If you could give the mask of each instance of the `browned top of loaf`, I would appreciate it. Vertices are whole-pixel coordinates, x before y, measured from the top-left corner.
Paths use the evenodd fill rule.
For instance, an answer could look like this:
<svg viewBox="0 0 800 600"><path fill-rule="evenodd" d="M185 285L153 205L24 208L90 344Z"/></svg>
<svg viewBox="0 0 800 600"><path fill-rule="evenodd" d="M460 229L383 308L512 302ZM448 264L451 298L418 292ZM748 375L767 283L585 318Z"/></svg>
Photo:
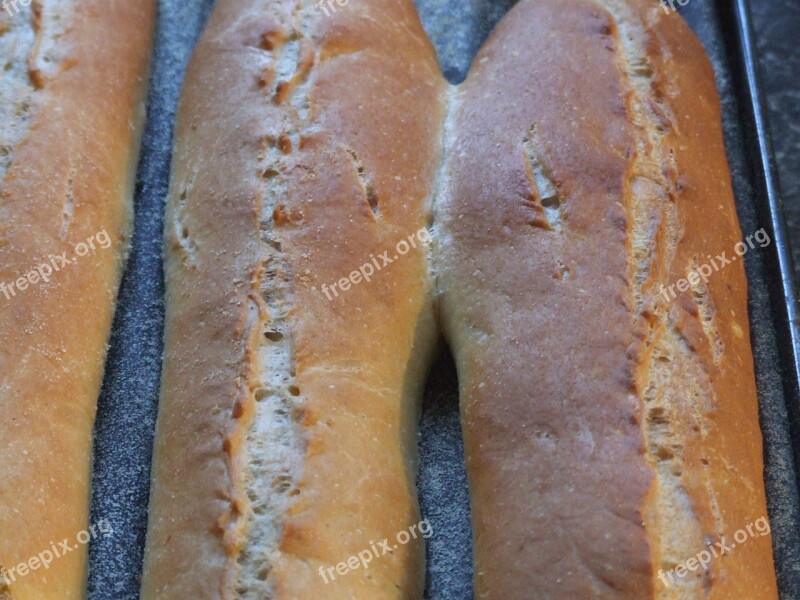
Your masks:
<svg viewBox="0 0 800 600"><path fill-rule="evenodd" d="M476 527L477 597L619 598L684 597L709 588L713 598L775 596L768 538L752 540L713 564L710 575L657 593L655 570L692 557L710 536L729 535L765 513L743 270L738 262L668 305L658 299L659 285L683 277L700 248L730 249L739 238L710 67L699 44L678 16L664 17L657 3L578 0L522 2L494 33L453 105L435 231L439 240L446 329L459 363ZM367 286L355 286L338 304L325 298L320 290L428 223L428 196L438 162L444 86L411 2L354 1L327 17L310 2L222 0L190 64L179 118L167 231L168 328L143 598L276 598L420 596L421 554L411 545L359 572L325 586L316 571L405 528L414 520L413 401L421 383L433 325L424 256L415 251ZM299 439L277 429L290 451L248 438L272 398L302 426ZM277 479L248 452L289 465ZM277 487L251 494L257 482Z"/></svg>
<svg viewBox="0 0 800 600"><path fill-rule="evenodd" d="M48 261L50 255L74 257L73 247L105 229L114 245L111 249L98 249L52 276L49 282L35 283L8 299L0 292L0 449L0 566L9 570L65 538L76 544L76 535L87 528L92 428L119 277L128 236L136 159L135 144L144 115L144 97L156 0L117 1L97 0L35 2L12 18L0 12L0 69L1 102L0 144L0 282L9 284ZM76 599L83 596L87 546L82 546L44 568L17 578L11 589L14 599Z"/></svg>
<svg viewBox="0 0 800 600"><path fill-rule="evenodd" d="M459 368L476 531L476 598L526 598L603 598L776 598L769 536L751 539L712 564L707 575L692 573L666 590L656 574L691 558L715 541L766 515L761 446L748 327L746 282L741 259L667 303L659 289L685 277L693 265L708 263L707 252L728 252L741 240L720 127L720 110L711 66L699 42L678 15L665 15L656 1L541 0L520 3L500 25L479 55L453 109L445 186L435 212L441 246L440 280L443 284L445 325Z"/></svg>
<svg viewBox="0 0 800 600"><path fill-rule="evenodd" d="M419 245L372 280L328 300L322 290L380 254L427 225L429 196L438 159L439 95L443 87L434 54L410 2L353 0L327 18L315 2L224 0L218 4L190 63L179 113L167 229L167 336L143 598L265 598L338 597L379 598L420 596L424 561L419 541L326 586L317 568L336 564L419 521L413 480L416 472L415 405L435 331L423 249Z"/></svg>

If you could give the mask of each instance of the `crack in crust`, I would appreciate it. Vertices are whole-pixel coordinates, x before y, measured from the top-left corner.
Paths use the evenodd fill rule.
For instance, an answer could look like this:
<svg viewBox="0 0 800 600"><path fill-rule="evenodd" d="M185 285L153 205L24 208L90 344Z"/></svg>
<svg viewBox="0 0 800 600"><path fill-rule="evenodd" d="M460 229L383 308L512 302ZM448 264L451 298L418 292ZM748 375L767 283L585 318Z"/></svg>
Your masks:
<svg viewBox="0 0 800 600"><path fill-rule="evenodd" d="M246 441L237 460L243 467L242 485L244 510L241 516L242 544L236 550L236 592L241 600L260 600L273 597L275 592L270 577L274 556L278 553L284 527L283 520L293 499L299 492L296 486L300 478L306 447L298 424L303 418L302 393L295 381L289 295L291 274L283 255L280 228L302 219L302 215L289 213L283 203L287 193L287 178L293 153L302 146L303 133L308 123L309 109L307 89L310 85L315 61L315 49L308 37L308 7L299 3L291 16L291 23L272 25L262 35L261 49L269 55L270 63L260 84L269 87L271 101L288 109L279 123L281 135L264 137L258 157L258 176L262 183L259 199L259 228L263 245L263 260L259 271L254 278L255 334L251 349L252 355L248 402L252 418L243 424ZM270 487L263 489L259 484L266 481Z"/></svg>
<svg viewBox="0 0 800 600"><path fill-rule="evenodd" d="M688 273L697 273L699 269L699 261L695 257L691 262L687 271L687 278L691 291L691 295L697 312L694 316L699 319L710 347L715 365L719 365L725 348L716 319L716 309L706 284L699 278L690 277Z"/></svg>
<svg viewBox="0 0 800 600"><path fill-rule="evenodd" d="M563 224L562 200L561 195L550 171L545 164L542 154L539 149L542 145L538 140L538 136L535 123L530 128L523 141L525 169L525 175L529 182L531 191L530 200L524 204L534 210L535 214L529 224L550 231L560 231Z"/></svg>
<svg viewBox="0 0 800 600"><path fill-rule="evenodd" d="M11 17L4 10L0 15L0 52L2 71L0 78L0 186L13 160L13 150L27 133L33 113L40 100L42 91L62 66L65 51L59 41L67 31L73 4L67 0L34 0L29 6L19 5L19 10Z"/></svg>
<svg viewBox="0 0 800 600"><path fill-rule="evenodd" d="M73 165L70 170L66 185L66 189L64 193L64 202L62 210L62 225L60 233L60 240L66 239L73 220L75 203L74 188L74 181L77 174L77 168Z"/></svg>
<svg viewBox="0 0 800 600"><path fill-rule="evenodd" d="M345 148L345 150L351 158L355 170L357 174L363 190L365 200L368 204L371 210L373 215L378 216L378 198L376 190L371 178L365 172L365 168L356 151L350 148Z"/></svg>
<svg viewBox="0 0 800 600"><path fill-rule="evenodd" d="M651 291L670 271L675 259L680 233L676 199L680 192L674 151L667 145L666 134L676 126L669 105L656 86L656 76L646 50L648 36L643 25L626 4L618 0L596 0L612 15L615 25L612 31L620 70L625 85L627 112L636 132L636 144L629 165L625 194L628 213L630 217L628 237L631 256L629 278L635 330L644 330L637 386L645 414L643 432L648 461L653 469L655 477L644 517L655 541L651 547L654 580L659 569L670 570L705 546L706 533L697 512L700 499L690 495L685 475L687 468L685 449L696 437L707 437L709 415L716 403L711 382L694 349L687 343L663 302ZM706 569L697 577L684 577L668 588L654 583L656 597L662 600L705 594L713 584L712 570ZM701 476L707 495L706 502L719 532L725 529L707 468ZM712 341L717 362L722 349ZM710 322L701 319L708 336Z"/></svg>

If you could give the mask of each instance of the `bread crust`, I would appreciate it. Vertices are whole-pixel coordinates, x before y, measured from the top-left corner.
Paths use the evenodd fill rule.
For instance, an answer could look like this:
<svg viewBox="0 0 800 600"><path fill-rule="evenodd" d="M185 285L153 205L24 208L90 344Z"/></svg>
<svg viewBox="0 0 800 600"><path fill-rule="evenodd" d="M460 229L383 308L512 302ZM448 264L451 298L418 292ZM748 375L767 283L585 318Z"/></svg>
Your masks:
<svg viewBox="0 0 800 600"><path fill-rule="evenodd" d="M354 0L328 17L312 2L222 0L217 6L189 65L179 112L166 231L167 331L142 598L146 599L221 598L416 598L422 595L424 548L420 536L363 568L321 576L324 571L420 522L415 490L418 403L436 331L424 246L418 245L366 282L327 296L325 289L426 226L439 149L441 81L435 56L410 2Z"/></svg>
<svg viewBox="0 0 800 600"><path fill-rule="evenodd" d="M687 272L741 241L720 126L720 110L711 66L699 42L678 15L665 16L657 3L643 1L541 0L520 3L500 24L479 54L454 106L443 185L435 207L444 328L458 367L475 540L476 598L777 598L769 537L750 539L726 556L665 586L659 575L692 558L712 543L766 516L761 444L748 326L746 281L741 260L667 302L659 287L687 277Z"/></svg>
<svg viewBox="0 0 800 600"><path fill-rule="evenodd" d="M751 539L703 571L664 588L658 575L766 514L744 274L740 261L667 303L659 288L682 277L709 253L730 250L740 238L720 129L720 111L711 66L685 22L644 0L524 0L506 17L479 54L466 83L455 90L445 85L410 2L351 0L345 9L327 14L309 2L221 0L191 62L179 114L167 225L167 334L143 598L420 598L423 549L413 543L327 584L320 574L419 520L414 491L417 403L439 321L457 360L474 527L476 598L776 598L769 538ZM324 288L427 225L438 244L432 257L416 248L371 281L326 299ZM433 224L428 203L436 197Z"/></svg>
<svg viewBox="0 0 800 600"><path fill-rule="evenodd" d="M14 294L0 295L0 401L3 417L0 433L0 566L7 570L6 582L0 576L0 597L17 600L72 599L84 597L87 545L77 543L76 536L88 528L93 423L117 289L128 244L139 139L143 118L155 7L155 0L119 1L35 2L30 10L11 18L4 12L0 24L0 43L8 42L15 47L31 43L26 65L12 64L0 78L0 96L7 110L26 93L30 101L26 114L6 114L18 127L4 120L2 141L6 157L0 177L0 283L13 282L65 252L75 263ZM45 568L10 576L9 571L67 538L75 548ZM95 251L76 257L75 246L95 239ZM103 249L106 240L93 238L103 232L108 234L109 246Z"/></svg>

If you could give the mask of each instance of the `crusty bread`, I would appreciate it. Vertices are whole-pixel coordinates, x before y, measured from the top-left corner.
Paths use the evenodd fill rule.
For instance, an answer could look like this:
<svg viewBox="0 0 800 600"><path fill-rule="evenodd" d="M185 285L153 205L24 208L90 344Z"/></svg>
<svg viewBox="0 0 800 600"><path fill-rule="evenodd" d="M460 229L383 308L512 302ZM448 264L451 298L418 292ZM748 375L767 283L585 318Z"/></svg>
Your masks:
<svg viewBox="0 0 800 600"><path fill-rule="evenodd" d="M116 295L128 239L140 128L144 120L144 98L156 1L64 0L36 0L12 3L0 13L0 245L0 471L0 598L19 600L75 599L84 596L87 547L77 535L87 529L93 420ZM53 556L62 539L68 539L71 551L60 558ZM48 551L54 559L46 570L39 556ZM62 255L74 262L66 266L60 259Z"/></svg>
<svg viewBox="0 0 800 600"><path fill-rule="evenodd" d="M179 111L166 230L167 327L142 599L148 600L220 598L420 598L425 551L421 536L362 568L323 577L324 571L420 522L415 486L418 401L436 333L424 245L418 244L364 283L331 286L381 255L428 225L430 197L439 156L440 96L444 88L433 51L410 1L354 0L328 16L312 1L220 0L189 64Z"/></svg>
<svg viewBox="0 0 800 600"><path fill-rule="evenodd" d="M659 292L713 254L731 250L740 237L723 146L713 73L700 45L682 20L646 0L524 0L494 32L461 89L445 86L410 0L350 0L344 8L290 0L221 0L191 62L181 104L167 220L167 337L143 590L143 599L421 598L423 554L419 539L344 575L333 568L419 521L414 489L416 405L440 322L458 364L474 526L476 597L496 599L776 597L769 537L756 537L665 587L659 575L766 515L744 275L739 261L670 301ZM332 285L427 226L435 242L432 254L417 246L366 281Z"/></svg>
<svg viewBox="0 0 800 600"><path fill-rule="evenodd" d="M725 556L681 577L669 572L720 540L766 516L761 444L748 325L746 280L741 259L675 297L661 291L723 251L730 255L741 238L720 127L720 109L712 69L701 45L683 21L649 0L538 0L522 2L507 16L478 55L448 119L447 160L434 212L444 327L457 363L474 528L475 596L482 599L662 598L776 598L770 539L759 531Z"/></svg>

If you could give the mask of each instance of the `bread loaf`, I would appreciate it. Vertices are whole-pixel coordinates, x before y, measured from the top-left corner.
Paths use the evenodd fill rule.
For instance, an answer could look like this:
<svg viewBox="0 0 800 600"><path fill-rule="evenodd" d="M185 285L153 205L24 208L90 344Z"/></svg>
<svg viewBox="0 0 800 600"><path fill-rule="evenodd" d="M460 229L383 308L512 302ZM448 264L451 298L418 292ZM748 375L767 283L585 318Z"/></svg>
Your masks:
<svg viewBox="0 0 800 600"><path fill-rule="evenodd" d="M455 99L448 119L447 156L435 207L442 323L457 363L474 533L475 597L485 599L660 598L776 598L775 578L767 529L766 513L761 442L748 326L747 289L742 260L716 270L704 280L690 275L741 241L720 126L720 111L713 71L701 45L681 18L646 0L539 0L522 2L503 20L476 58L468 78ZM719 559L711 554L731 545L735 533L749 526L754 532ZM672 295L669 288L685 278L692 284ZM710 554L701 568L696 560L702 551Z"/></svg>
<svg viewBox="0 0 800 600"><path fill-rule="evenodd" d="M749 540L730 550L733 533L767 519L742 261L699 279L708 255L732 250L741 238L726 163L712 68L684 21L646 0L522 0L478 54L468 80L456 89L445 84L410 1L350 0L345 6L286 0L221 0L190 64L180 110L167 221L167 337L143 590L143 599L422 598L422 540L399 544L365 564L359 554L417 524L415 439L418 400L436 338L441 330L457 362L473 517L477 599L674 598L776 598L770 541L761 525ZM698 565L698 555L727 541L728 552ZM684 277L693 282L673 297L662 292Z"/></svg>
<svg viewBox="0 0 800 600"><path fill-rule="evenodd" d="M335 567L420 522L415 486L418 403L436 333L424 243L433 181L439 157L440 96L444 88L433 51L410 2L351 0L347 8L326 14L315 2L220 0L189 64L179 111L166 230L167 328L142 598L148 600L223 598L418 598L422 594L424 547L421 535L373 561L367 570Z"/></svg>
<svg viewBox="0 0 800 600"><path fill-rule="evenodd" d="M0 255L0 474L0 598L18 600L76 599L83 597L87 553L88 511L93 423L117 289L128 244L139 135L142 126L155 1L65 0L3 1L0 16Z"/></svg>

